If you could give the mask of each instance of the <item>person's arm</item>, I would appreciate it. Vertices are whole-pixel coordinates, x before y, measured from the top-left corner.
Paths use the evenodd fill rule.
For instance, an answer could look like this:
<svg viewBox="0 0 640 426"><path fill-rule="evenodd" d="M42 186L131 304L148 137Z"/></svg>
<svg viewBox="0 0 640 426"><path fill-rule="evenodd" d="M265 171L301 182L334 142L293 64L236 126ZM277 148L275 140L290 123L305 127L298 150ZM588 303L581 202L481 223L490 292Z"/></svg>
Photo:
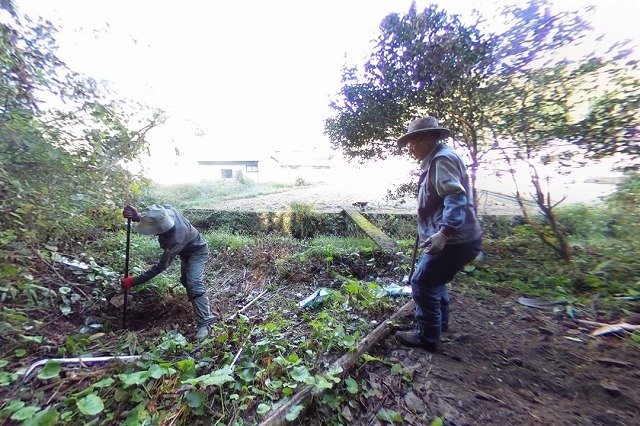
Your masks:
<svg viewBox="0 0 640 426"><path fill-rule="evenodd" d="M184 248L184 244L177 244L173 246L164 250L164 251L158 262L148 270L142 274L133 278L133 286L142 285L167 269L182 250Z"/></svg>
<svg viewBox="0 0 640 426"><path fill-rule="evenodd" d="M445 157L438 157L435 162L434 185L439 196L443 198L444 202L444 208L441 222L439 223L441 233L448 238L459 228L464 224L466 217L466 208L468 201L467 195L464 187L461 182L461 176L455 164Z"/></svg>

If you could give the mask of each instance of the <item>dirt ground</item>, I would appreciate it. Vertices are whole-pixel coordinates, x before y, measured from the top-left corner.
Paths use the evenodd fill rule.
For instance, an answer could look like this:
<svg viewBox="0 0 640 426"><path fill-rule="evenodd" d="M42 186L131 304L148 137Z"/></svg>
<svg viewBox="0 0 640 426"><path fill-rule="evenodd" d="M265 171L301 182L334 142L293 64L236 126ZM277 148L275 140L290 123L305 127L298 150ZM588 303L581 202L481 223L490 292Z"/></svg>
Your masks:
<svg viewBox="0 0 640 426"><path fill-rule="evenodd" d="M322 404L313 404L299 424L324 425L339 415L344 424L363 426L390 424L381 417L381 413L399 413L405 425L429 425L438 416L448 425L640 425L640 348L626 335L609 334L598 337L591 336L594 327L571 318L564 309L526 307L517 302L521 294L504 289L493 290L465 281L466 291L456 278L451 286L452 308L450 331L443 335L443 347L439 353L431 354L423 350L403 347L390 335L374 346L369 355L380 359L356 366L349 374L360 384L361 393L342 395L348 398L337 411ZM245 253L221 254L209 263L208 272L217 289L211 293L213 310L223 318L236 312L270 285L268 277L259 275L268 263L268 259L253 259L254 249ZM159 300L144 292L130 294L128 328L148 337L156 335L164 329L194 330L195 326L192 310L184 295L165 295ZM274 195L219 204L214 207L254 210L285 209L292 199L314 201L323 209L340 209L346 204L363 200L321 193L330 188L312 187ZM271 294L296 301L312 286L328 286L332 283L323 271L298 276L295 283L269 293L243 313L259 320ZM55 356L55 345L64 345L64 336L76 333L84 318L79 316L77 324L58 321L47 322L54 345L47 350L43 347L39 357ZM393 205L371 198L372 211L413 211L413 205ZM121 311L105 305L102 315L119 329ZM576 318L591 319L589 313L576 310ZM495 199L495 211L510 211ZM409 315L401 323L411 327L414 319ZM256 419L245 419L249 425Z"/></svg>
<svg viewBox="0 0 640 426"><path fill-rule="evenodd" d="M595 328L569 317L563 309L526 307L518 303L519 294L506 291L498 293L461 291L456 279L451 288L452 314L449 332L443 334L443 349L436 354L399 345L391 333L368 353L381 361L370 361L348 372L361 385L361 391L341 405L340 412L344 424L363 426L391 424L378 418L382 409L398 413L406 425L427 425L438 416L449 426L479 425L640 425L639 409L640 405L640 349L626 336L613 334L597 337L590 336ZM129 328L154 335L159 329L177 327L184 329L193 328L191 311L187 301L178 296L160 300L133 299ZM336 419L337 411L318 403L310 408L299 424L324 425L330 419ZM244 304L238 298L236 305L218 291L211 296L214 310L225 316ZM280 296L296 299L300 289L289 287L278 291ZM247 316L261 318L259 303L244 311ZM410 327L414 322L411 314L399 323ZM236 292L239 296L260 291L247 288ZM577 317L585 318L586 312L577 312ZM400 304L410 301L409 297L403 297Z"/></svg>
<svg viewBox="0 0 640 426"><path fill-rule="evenodd" d="M383 362L369 362L351 374L374 391L374 396L358 395L342 406L341 415L347 424L368 426L388 423L378 417L382 409L398 412L407 425L426 425L438 416L448 425L640 425L640 350L626 337L614 334L598 337L590 336L592 328L550 308L540 309L523 306L517 302L519 295L514 293L490 294L484 299L457 292L454 280L451 330L444 335L442 351L435 354L399 345L391 334L369 354L380 358ZM337 190L333 185L318 185L265 196L216 204L213 209L228 209L285 211L291 201L313 203L317 211L337 211L356 202L368 202L364 211L381 212L414 213L414 201L390 203L381 192L344 188ZM479 214L517 215L521 212L513 201L492 192L480 192ZM319 404L308 413L304 423L324 424L324 419L336 416ZM412 324L413 319L407 316L405 324Z"/></svg>
<svg viewBox="0 0 640 426"><path fill-rule="evenodd" d="M294 201L314 205L314 210L321 212L339 212L345 207L351 207L356 203L366 203L363 211L377 213L416 213L415 198L396 201L386 200L386 190L376 187L341 185L329 183L323 183L310 186L304 186L283 192L259 196L252 198L241 199L218 202L207 207L217 210L266 211L285 211L289 210L290 203ZM520 211L516 203L507 195L502 195L487 191L479 191L479 213L495 215L519 215Z"/></svg>
<svg viewBox="0 0 640 426"><path fill-rule="evenodd" d="M483 291L480 284L471 284L471 290L462 291L462 285L455 278L451 285L452 314L449 332L443 334L443 349L435 354L398 344L392 333L375 346L368 354L379 359L358 366L348 373L361 385L361 391L341 405L340 412L344 424L363 426L391 424L378 418L382 409L398 413L406 425L427 425L438 416L448 425L640 425L639 409L640 405L640 349L627 335L611 334L595 337L590 334L596 327L571 318L562 307L532 308L518 303L519 293L508 290ZM194 325L189 303L179 295L161 300L133 299L130 308L130 328L144 334L155 334L163 328L193 329ZM238 287L231 279L228 288L218 288L211 294L213 309L224 317L236 311L263 289ZM299 424L324 425L330 419L336 419L337 412L325 405L318 404L311 407ZM243 313L250 317L262 318L261 309L268 309L266 300L251 306ZM302 288L289 286L278 290L279 297L297 299ZM414 323L410 314L400 322L399 327L408 328ZM588 313L577 309L575 318L588 318ZM399 306L409 301L410 297L401 297ZM325 277L317 276L323 286Z"/></svg>
<svg viewBox="0 0 640 426"><path fill-rule="evenodd" d="M375 397L355 397L342 413L348 424L363 425L386 424L377 419L377 414L382 408L400 413L406 425L427 425L438 415L446 425L640 425L640 369L638 363L640 352L629 340L614 335L594 338L589 335L591 330L567 316L518 304L516 294L495 295L481 299L457 293L454 285L450 331L444 334L442 352L434 354L399 345L391 334L369 354L381 358L383 362L369 362L357 372L358 381L364 380L374 389ZM402 374L394 373L393 364L402 365ZM320 408L315 416L323 416Z"/></svg>

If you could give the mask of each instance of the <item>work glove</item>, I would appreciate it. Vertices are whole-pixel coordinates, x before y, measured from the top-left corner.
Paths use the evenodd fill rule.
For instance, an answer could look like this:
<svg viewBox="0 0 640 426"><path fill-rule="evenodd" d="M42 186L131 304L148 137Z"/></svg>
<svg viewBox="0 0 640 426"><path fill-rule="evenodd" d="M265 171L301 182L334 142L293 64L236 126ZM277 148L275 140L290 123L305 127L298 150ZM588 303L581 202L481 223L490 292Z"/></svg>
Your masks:
<svg viewBox="0 0 640 426"><path fill-rule="evenodd" d="M133 279L134 281L134 277L130 275L129 276L123 279L122 278L121 285L122 289L126 291L134 286Z"/></svg>
<svg viewBox="0 0 640 426"><path fill-rule="evenodd" d="M446 244L448 238L441 232L437 232L429 237L425 241L420 247L429 247L426 252L429 254L435 255L441 252L444 248Z"/></svg>
<svg viewBox="0 0 640 426"><path fill-rule="evenodd" d="M130 219L135 222L139 222L140 220L141 215L139 213L136 209L136 208L130 205L126 205L123 210L122 214L124 218Z"/></svg>

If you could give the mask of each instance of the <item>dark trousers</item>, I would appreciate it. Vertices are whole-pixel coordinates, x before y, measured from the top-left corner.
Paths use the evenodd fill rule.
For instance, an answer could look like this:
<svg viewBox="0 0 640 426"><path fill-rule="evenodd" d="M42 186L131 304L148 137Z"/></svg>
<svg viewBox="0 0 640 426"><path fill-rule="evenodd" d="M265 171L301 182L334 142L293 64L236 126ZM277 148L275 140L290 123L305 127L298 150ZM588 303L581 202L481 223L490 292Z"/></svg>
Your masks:
<svg viewBox="0 0 640 426"><path fill-rule="evenodd" d="M413 298L416 304L415 316L416 320L416 330L418 335L425 340L435 344L439 344L441 331L448 328L449 320L449 309L450 301L446 285L464 266L476 258L481 248L481 238L468 243L452 245L446 245L442 252L436 255L427 254L426 250L420 257L411 280Z"/></svg>
<svg viewBox="0 0 640 426"><path fill-rule="evenodd" d="M189 255L181 255L181 277L180 279L181 283L186 289L189 300L191 301L201 296L206 293L204 274L204 270L206 262L209 256L209 250L208 246L205 246L196 252Z"/></svg>

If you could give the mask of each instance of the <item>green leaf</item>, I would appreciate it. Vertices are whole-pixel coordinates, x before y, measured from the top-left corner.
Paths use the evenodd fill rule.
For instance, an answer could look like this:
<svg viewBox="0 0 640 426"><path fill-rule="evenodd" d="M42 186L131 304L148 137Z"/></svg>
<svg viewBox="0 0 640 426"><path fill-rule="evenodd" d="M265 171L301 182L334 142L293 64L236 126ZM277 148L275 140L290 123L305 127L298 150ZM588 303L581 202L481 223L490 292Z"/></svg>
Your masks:
<svg viewBox="0 0 640 426"><path fill-rule="evenodd" d="M15 373L7 373L9 372L0 371L0 387L8 385L16 380L17 380L17 374Z"/></svg>
<svg viewBox="0 0 640 426"><path fill-rule="evenodd" d="M59 414L54 408L51 407L44 410L38 412L33 416L23 422L20 426L54 426L58 424Z"/></svg>
<svg viewBox="0 0 640 426"><path fill-rule="evenodd" d="M228 333L222 333L216 338L216 342L221 343L223 343L229 340L229 336Z"/></svg>
<svg viewBox="0 0 640 426"><path fill-rule="evenodd" d="M25 349L21 348L20 348L14 351L15 356L19 358L23 357L25 356L27 352ZM2 366L1 364L2 360L0 360L0 367Z"/></svg>
<svg viewBox="0 0 640 426"><path fill-rule="evenodd" d="M157 364L153 364L149 367L148 371L150 376L151 377L155 379L160 379L164 374L164 369Z"/></svg>
<svg viewBox="0 0 640 426"><path fill-rule="evenodd" d="M197 378L185 380L181 383L195 385L201 383L207 386L221 386L227 382L233 382L234 380L232 375L232 371L229 366L224 366L224 367L211 373L197 377Z"/></svg>
<svg viewBox="0 0 640 426"><path fill-rule="evenodd" d="M28 317L27 316L20 313L9 312L7 311L3 311L1 315L7 319L7 320L11 320L16 322L23 323L28 321Z"/></svg>
<svg viewBox="0 0 640 426"><path fill-rule="evenodd" d="M357 393L359 388L357 383L353 378L349 377L345 379L345 383L347 387L347 391L352 394L356 394Z"/></svg>
<svg viewBox="0 0 640 426"><path fill-rule="evenodd" d="M59 362L49 361L45 365L42 369L37 376L40 379L45 380L53 378L58 376L60 372L61 368L61 364Z"/></svg>
<svg viewBox="0 0 640 426"><path fill-rule="evenodd" d="M23 340L27 342L38 343L38 344L42 343L43 339L43 337L41 336L34 336L20 335Z"/></svg>
<svg viewBox="0 0 640 426"><path fill-rule="evenodd" d="M188 406L192 408L197 408L202 406L204 401L205 401L205 397L203 393L195 391L188 391L186 394L186 398L188 402Z"/></svg>
<svg viewBox="0 0 640 426"><path fill-rule="evenodd" d="M125 388L134 385L139 385L144 383L150 376L148 371L139 371L134 373L126 374L120 374L118 377L122 382Z"/></svg>
<svg viewBox="0 0 640 426"><path fill-rule="evenodd" d="M309 371L306 366L297 366L295 367L294 367L291 373L291 377L295 380L301 382L306 382L311 376L310 372Z"/></svg>
<svg viewBox="0 0 640 426"><path fill-rule="evenodd" d="M195 360L192 358L187 358L177 362L176 365L181 372L191 377L195 376Z"/></svg>
<svg viewBox="0 0 640 426"><path fill-rule="evenodd" d="M291 408L285 417L287 421L291 422L297 418L304 409L304 405L295 405L295 406Z"/></svg>
<svg viewBox="0 0 640 426"><path fill-rule="evenodd" d="M403 368L401 364L397 363L392 365L391 370L392 375L398 375L402 374L403 370Z"/></svg>
<svg viewBox="0 0 640 426"><path fill-rule="evenodd" d="M60 310L62 314L66 316L70 314L72 311L72 309L70 305L65 304L60 306Z"/></svg>
<svg viewBox="0 0 640 426"><path fill-rule="evenodd" d="M5 367L7 364L8 366L8 360L2 359L0 359L0 368Z"/></svg>
<svg viewBox="0 0 640 426"><path fill-rule="evenodd" d="M258 405L257 410L257 414L261 414L260 415L264 414L269 411L270 411L271 407L269 404L262 403Z"/></svg>
<svg viewBox="0 0 640 426"><path fill-rule="evenodd" d="M356 281L349 281L349 283L344 285L344 288L348 293L357 295L360 291L361 289L359 283Z"/></svg>
<svg viewBox="0 0 640 426"><path fill-rule="evenodd" d="M365 353L365 354L362 355L362 357L365 361L366 362L373 361L382 362L382 359L378 357L375 357Z"/></svg>
<svg viewBox="0 0 640 426"><path fill-rule="evenodd" d="M13 401L12 401L5 407L1 410L0 409L0 413L4 413L13 412L18 410L22 408L26 405L25 402L19 400L15 400Z"/></svg>
<svg viewBox="0 0 640 426"><path fill-rule="evenodd" d="M115 380L112 378L110 377L93 384L92 387L97 388L102 388L109 387L113 384Z"/></svg>
<svg viewBox="0 0 640 426"><path fill-rule="evenodd" d="M20 421L25 420L31 417L38 411L38 407L36 406L29 406L20 409L11 415L10 419Z"/></svg>
<svg viewBox="0 0 640 426"><path fill-rule="evenodd" d="M77 401L76 405L81 413L89 416L93 416L100 413L104 410L104 404L102 400L98 395L94 394L90 394L85 397Z"/></svg>
<svg viewBox="0 0 640 426"><path fill-rule="evenodd" d="M444 424L442 418L438 417L435 417L430 424L430 426L443 426Z"/></svg>
<svg viewBox="0 0 640 426"><path fill-rule="evenodd" d="M267 379L265 382L266 385L276 389L282 388L283 382L282 380L274 379Z"/></svg>
<svg viewBox="0 0 640 426"><path fill-rule="evenodd" d="M378 420L384 421L392 423L402 423L403 419L401 415L397 412L392 410L388 410L384 408L381 408L378 412L376 416Z"/></svg>
<svg viewBox="0 0 640 426"><path fill-rule="evenodd" d="M238 378L246 382L252 382L256 377L256 375L255 371L251 368L247 368L239 371L237 373Z"/></svg>
<svg viewBox="0 0 640 426"><path fill-rule="evenodd" d="M333 383L330 382L323 377L318 375L319 376L315 376L315 386L320 389L330 389L333 387Z"/></svg>

